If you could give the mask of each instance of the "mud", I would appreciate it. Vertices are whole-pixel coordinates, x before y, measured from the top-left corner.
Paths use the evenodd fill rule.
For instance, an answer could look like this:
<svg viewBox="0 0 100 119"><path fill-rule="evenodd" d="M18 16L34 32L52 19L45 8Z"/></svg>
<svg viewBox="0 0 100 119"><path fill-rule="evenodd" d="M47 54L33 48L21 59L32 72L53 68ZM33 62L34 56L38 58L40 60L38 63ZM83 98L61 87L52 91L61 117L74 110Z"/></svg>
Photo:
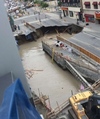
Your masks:
<svg viewBox="0 0 100 119"><path fill-rule="evenodd" d="M57 101L59 105L61 104L71 96L72 90L74 94L76 92L80 89L80 81L79 83L72 74L68 71L66 71L62 69L54 62L52 62L51 58L42 50L42 46L41 41L43 38L51 37L55 37L56 34L51 34L53 35L46 35L43 37L39 39L35 42L36 41L31 42L21 45L19 49L20 55L22 59L23 65L25 70L30 71L31 71L32 75L28 75L28 79L27 79L31 89L33 91L38 95L39 95L38 89L44 94L50 97L51 107L53 108L57 107ZM67 34L66 37L71 37L71 36ZM65 37L65 34L64 35Z"/></svg>

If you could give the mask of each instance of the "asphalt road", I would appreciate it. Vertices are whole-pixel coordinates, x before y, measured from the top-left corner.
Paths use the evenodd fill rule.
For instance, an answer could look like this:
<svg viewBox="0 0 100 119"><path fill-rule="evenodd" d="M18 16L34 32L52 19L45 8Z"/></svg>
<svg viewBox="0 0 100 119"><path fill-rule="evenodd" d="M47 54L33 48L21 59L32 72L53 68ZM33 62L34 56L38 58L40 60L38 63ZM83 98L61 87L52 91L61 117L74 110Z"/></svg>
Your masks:
<svg viewBox="0 0 100 119"><path fill-rule="evenodd" d="M99 57L100 57L100 38L95 37L95 36L88 33L86 33L82 32L78 34L71 38L70 39L71 42L76 44L82 47L92 53Z"/></svg>

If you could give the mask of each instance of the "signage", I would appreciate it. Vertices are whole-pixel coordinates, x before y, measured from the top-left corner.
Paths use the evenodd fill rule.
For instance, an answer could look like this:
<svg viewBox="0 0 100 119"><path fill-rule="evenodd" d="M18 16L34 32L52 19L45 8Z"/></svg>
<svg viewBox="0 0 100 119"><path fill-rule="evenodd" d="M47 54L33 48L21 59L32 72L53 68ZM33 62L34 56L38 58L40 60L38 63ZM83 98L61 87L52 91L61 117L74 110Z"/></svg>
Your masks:
<svg viewBox="0 0 100 119"><path fill-rule="evenodd" d="M98 12L95 12L96 19L100 19L100 11L96 11Z"/></svg>
<svg viewBox="0 0 100 119"><path fill-rule="evenodd" d="M68 8L66 7L61 7L62 10L68 10Z"/></svg>

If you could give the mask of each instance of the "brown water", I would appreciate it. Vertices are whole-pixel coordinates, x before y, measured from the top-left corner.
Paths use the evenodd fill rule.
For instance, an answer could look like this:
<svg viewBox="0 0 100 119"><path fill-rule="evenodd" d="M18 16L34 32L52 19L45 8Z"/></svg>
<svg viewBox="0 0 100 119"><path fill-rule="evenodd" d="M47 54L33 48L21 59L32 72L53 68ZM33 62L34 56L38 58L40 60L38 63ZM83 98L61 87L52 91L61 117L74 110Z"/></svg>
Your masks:
<svg viewBox="0 0 100 119"><path fill-rule="evenodd" d="M33 75L29 80L28 78L28 82L30 86L32 91L35 91L36 94L39 95L38 90L38 89L44 94L50 97L51 106L54 108L57 107L56 102L57 100L58 104L61 104L69 98L70 95L71 97L71 89L74 93L77 92L79 90L80 86L80 82L78 82L75 78L70 72L62 70L54 61L52 64L51 58L42 50L42 46L41 42L42 38L41 38L36 42L34 41L20 46L20 49L19 49L22 60L25 70L29 70L33 69ZM45 38L47 37L46 35Z"/></svg>

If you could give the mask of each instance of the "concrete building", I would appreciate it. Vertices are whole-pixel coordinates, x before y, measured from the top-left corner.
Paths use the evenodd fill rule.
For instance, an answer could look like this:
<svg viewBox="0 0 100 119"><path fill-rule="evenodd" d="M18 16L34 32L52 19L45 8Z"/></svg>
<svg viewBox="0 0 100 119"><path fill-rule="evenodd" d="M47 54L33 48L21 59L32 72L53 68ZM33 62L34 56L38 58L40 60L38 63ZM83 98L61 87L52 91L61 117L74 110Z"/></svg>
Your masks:
<svg viewBox="0 0 100 119"><path fill-rule="evenodd" d="M86 22L99 23L100 25L100 0L82 0L83 10L84 13L83 16L84 17Z"/></svg>
<svg viewBox="0 0 100 119"><path fill-rule="evenodd" d="M29 98L31 98L30 90L28 85L26 79L24 71L22 64L21 59L19 55L18 48L17 48L13 34L11 30L10 24L8 18L6 11L6 8L4 6L4 0L0 0L0 16L3 16L1 17L0 18L0 37L1 35L0 42L0 76L2 76L10 72L12 72L14 78L12 79L14 80L18 78L20 78L26 92Z"/></svg>
<svg viewBox="0 0 100 119"><path fill-rule="evenodd" d="M63 12L64 17L69 16L70 18L82 20L82 16L81 9L80 0L61 0L61 8Z"/></svg>

